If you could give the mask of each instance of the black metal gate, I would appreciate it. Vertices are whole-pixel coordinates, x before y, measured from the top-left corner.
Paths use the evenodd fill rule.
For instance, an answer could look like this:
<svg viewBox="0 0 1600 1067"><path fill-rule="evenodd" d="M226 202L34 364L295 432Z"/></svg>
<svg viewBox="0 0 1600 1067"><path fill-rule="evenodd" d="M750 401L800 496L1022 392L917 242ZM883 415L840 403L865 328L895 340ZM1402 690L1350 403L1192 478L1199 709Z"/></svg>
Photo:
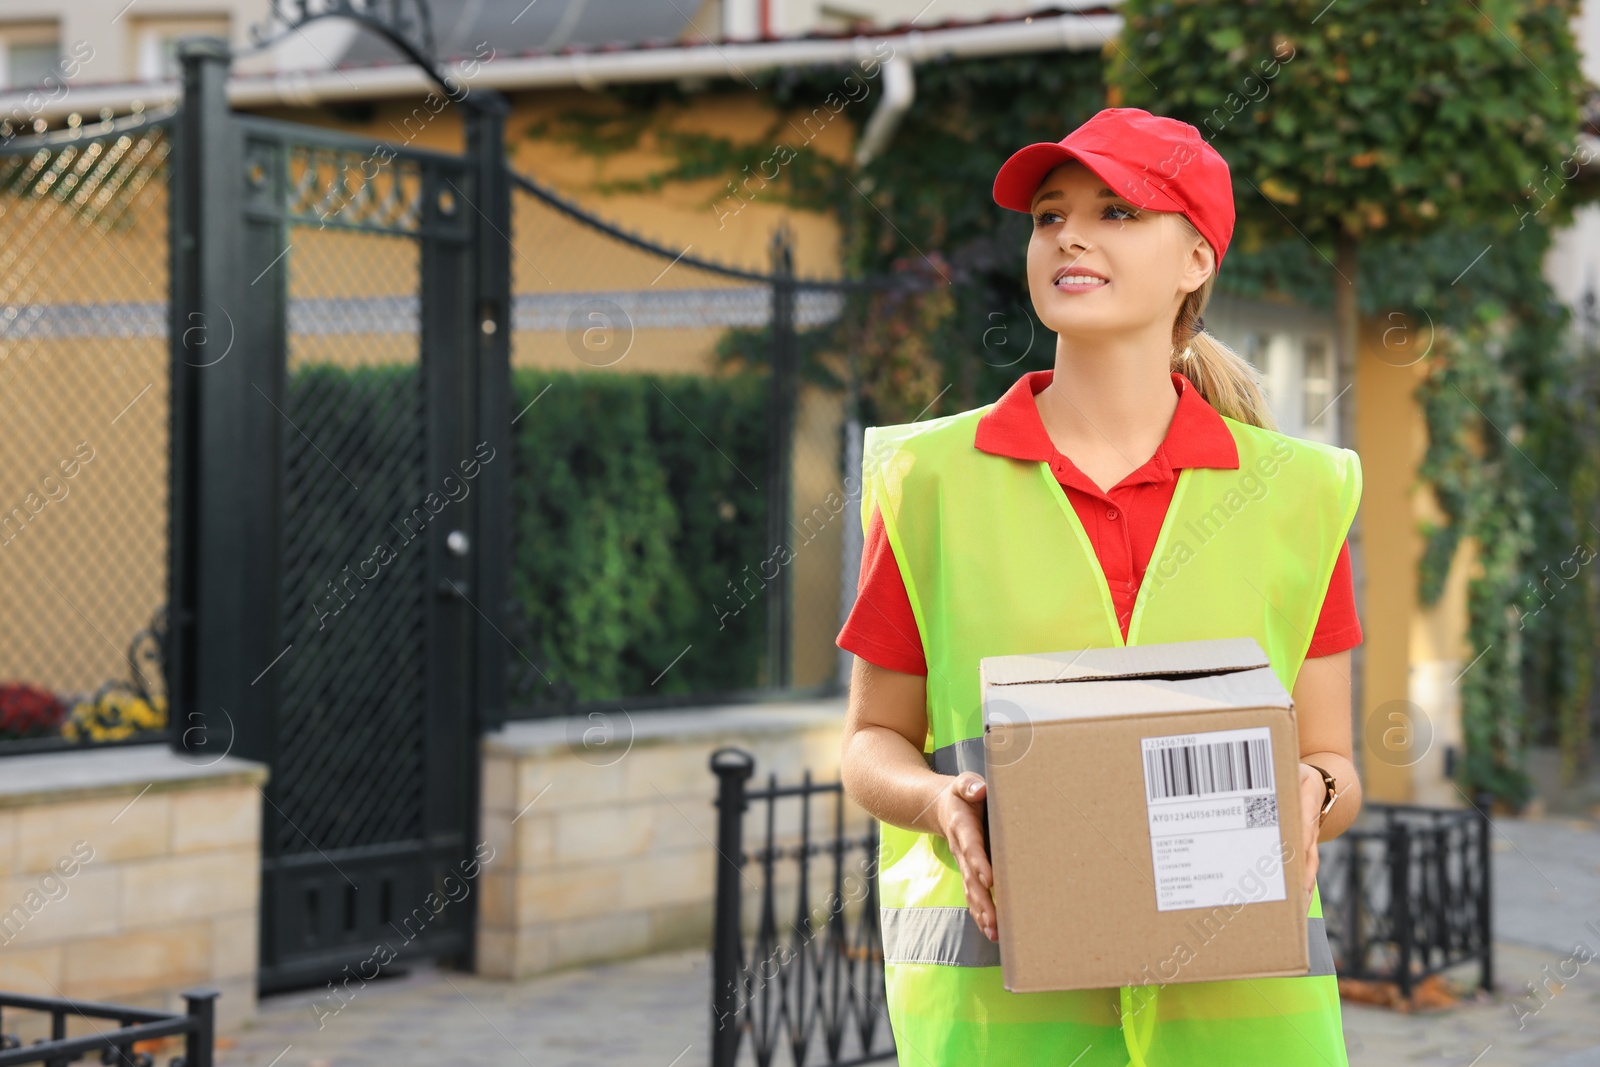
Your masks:
<svg viewBox="0 0 1600 1067"><path fill-rule="evenodd" d="M471 965L479 730L497 721L503 686L503 642L493 636L503 596L503 549L482 543L504 528L506 429L507 204L498 113L470 111L466 155L437 154L229 112L223 95L229 57L220 42L184 44L185 99L176 151L173 240L174 475L174 703L196 751L230 751L271 765L263 809L260 987L266 991L438 957Z"/></svg>

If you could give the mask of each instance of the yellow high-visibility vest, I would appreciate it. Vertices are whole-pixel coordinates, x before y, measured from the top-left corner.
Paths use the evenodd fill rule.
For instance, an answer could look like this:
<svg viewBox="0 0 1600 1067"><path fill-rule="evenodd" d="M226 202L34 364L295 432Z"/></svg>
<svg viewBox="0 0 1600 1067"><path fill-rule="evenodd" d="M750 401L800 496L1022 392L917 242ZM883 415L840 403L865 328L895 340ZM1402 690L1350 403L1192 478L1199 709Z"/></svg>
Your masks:
<svg viewBox="0 0 1600 1067"><path fill-rule="evenodd" d="M1124 643L1108 586L1086 531L1047 464L993 455L974 448L975 428L991 405L925 422L867 429L864 445L862 523L879 507L919 630L928 668L926 759L941 774L985 769L978 664L984 656L1249 636L1258 641L1286 690L1293 692L1340 550L1359 503L1362 481L1359 458L1350 450L1296 438L1223 417L1238 446L1239 469L1183 468L1139 591ZM1336 980L1317 891L1308 910L1309 970L1306 976L1142 985L1108 989L1017 994L1003 989L997 944L986 938L968 912L959 869L943 836L882 824L877 868L889 1015L901 1063L918 1067L1068 1067L1343 1067L1347 1064Z"/></svg>

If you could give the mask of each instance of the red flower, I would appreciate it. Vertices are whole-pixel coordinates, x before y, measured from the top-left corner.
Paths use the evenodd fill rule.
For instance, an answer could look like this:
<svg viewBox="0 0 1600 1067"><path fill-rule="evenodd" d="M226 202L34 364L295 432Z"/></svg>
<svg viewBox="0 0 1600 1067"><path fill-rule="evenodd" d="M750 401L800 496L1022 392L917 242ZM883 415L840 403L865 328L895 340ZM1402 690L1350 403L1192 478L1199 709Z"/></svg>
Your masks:
<svg viewBox="0 0 1600 1067"><path fill-rule="evenodd" d="M23 684L0 685L0 739L13 739L56 735L67 712L66 705L52 693L40 688Z"/></svg>

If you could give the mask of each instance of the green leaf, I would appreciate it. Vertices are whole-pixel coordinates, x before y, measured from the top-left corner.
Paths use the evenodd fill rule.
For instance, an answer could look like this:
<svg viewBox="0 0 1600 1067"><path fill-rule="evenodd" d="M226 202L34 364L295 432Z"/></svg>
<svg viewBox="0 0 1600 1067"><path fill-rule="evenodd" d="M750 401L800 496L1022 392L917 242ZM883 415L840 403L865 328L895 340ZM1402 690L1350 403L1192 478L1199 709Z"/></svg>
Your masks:
<svg viewBox="0 0 1600 1067"><path fill-rule="evenodd" d="M1215 51L1225 53L1242 46L1244 42L1244 37L1242 32L1236 25L1212 31L1206 34L1206 41Z"/></svg>

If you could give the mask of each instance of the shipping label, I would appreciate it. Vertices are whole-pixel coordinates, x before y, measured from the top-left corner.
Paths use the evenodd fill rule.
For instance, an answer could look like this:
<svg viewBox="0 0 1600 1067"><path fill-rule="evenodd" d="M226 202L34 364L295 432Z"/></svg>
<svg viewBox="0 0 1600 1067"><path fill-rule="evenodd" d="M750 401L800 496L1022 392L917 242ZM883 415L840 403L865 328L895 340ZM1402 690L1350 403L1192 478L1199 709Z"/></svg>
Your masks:
<svg viewBox="0 0 1600 1067"><path fill-rule="evenodd" d="M1286 898L1269 726L1142 738L1141 742L1158 911L1215 907L1247 901L1282 900Z"/></svg>

